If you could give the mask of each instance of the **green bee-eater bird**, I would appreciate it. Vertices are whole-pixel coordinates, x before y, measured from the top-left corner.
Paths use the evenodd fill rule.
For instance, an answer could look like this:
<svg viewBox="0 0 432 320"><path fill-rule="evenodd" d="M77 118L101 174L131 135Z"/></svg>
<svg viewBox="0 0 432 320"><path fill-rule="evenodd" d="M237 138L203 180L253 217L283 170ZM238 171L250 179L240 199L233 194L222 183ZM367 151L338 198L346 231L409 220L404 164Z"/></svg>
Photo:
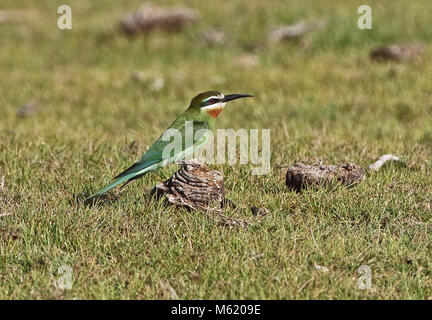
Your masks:
<svg viewBox="0 0 432 320"><path fill-rule="evenodd" d="M188 109L174 121L164 133L171 129L177 130L182 138L181 148L178 148L167 154L164 149L172 142L164 138L164 134L161 135L141 158L129 168L115 177L113 182L85 200L87 201L108 191L122 183L126 184L141 177L148 172L162 167L168 164L173 163L191 154L204 147L209 137L205 133L212 129L215 120L223 109L228 101L234 100L239 98L252 97L252 95L244 94L230 94L225 96L221 93L216 91L207 91L199 94L193 98ZM193 125L193 142L189 146L185 138L188 123Z"/></svg>

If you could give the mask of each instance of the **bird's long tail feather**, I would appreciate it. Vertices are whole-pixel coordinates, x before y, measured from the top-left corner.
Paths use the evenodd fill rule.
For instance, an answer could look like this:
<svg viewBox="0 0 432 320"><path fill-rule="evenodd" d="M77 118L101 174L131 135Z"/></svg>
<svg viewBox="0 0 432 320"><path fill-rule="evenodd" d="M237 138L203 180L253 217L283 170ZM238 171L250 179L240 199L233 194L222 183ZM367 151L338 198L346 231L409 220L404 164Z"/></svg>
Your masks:
<svg viewBox="0 0 432 320"><path fill-rule="evenodd" d="M85 202L89 202L88 201L109 191L119 185L125 182L127 183L129 180L133 180L133 178L139 175L140 176L153 169L151 165L137 172L133 172L127 175L125 175L119 178L114 180L112 183L100 190L95 193L86 199Z"/></svg>

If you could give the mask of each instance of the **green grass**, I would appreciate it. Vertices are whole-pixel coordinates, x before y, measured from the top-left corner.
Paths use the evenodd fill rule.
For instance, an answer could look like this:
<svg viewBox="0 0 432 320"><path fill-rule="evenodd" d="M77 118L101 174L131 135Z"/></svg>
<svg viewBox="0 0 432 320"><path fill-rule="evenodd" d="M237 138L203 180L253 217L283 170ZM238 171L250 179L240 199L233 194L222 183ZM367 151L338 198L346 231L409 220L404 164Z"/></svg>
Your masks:
<svg viewBox="0 0 432 320"><path fill-rule="evenodd" d="M0 216L0 299L114 299L166 299L171 297L162 283L169 283L181 299L311 299L423 299L432 298L431 261L432 226L431 205L432 106L430 0L418 0L415 5L401 0L372 1L373 30L356 29L360 1L227 1L183 0L183 4L199 9L202 15L200 22L179 34L155 33L130 39L118 32L117 23L125 13L137 8L142 1L72 1L73 30L61 31L56 28L58 0L2 0L1 9L32 9L36 17L24 23L0 24L0 180L4 175L4 188L0 190L0 213L9 215ZM265 176L250 176L250 166L211 166L223 172L228 197L241 207L226 214L254 222L252 228L228 230L202 214L166 207L147 196L150 188L176 171L177 165L152 173L125 189L118 201L96 208L84 207L80 200L134 162L186 106L196 93L213 89L228 93L241 92L254 94L257 98L228 106L216 123L219 128L271 128L272 172ZM386 152L403 158L408 167L391 165L372 175L354 189L336 188L293 193L284 186L285 165L322 158L325 163L355 162L365 167ZM264 41L271 26L316 18L328 21L326 28L311 35L306 49L294 44L269 45L256 52L261 64L251 68L238 68L234 62L254 42ZM416 40L426 42L429 52L423 61L409 64L371 63L367 54L375 45ZM222 28L230 35L226 46L209 48L197 41L199 32L212 27ZM60 265L69 265L73 271L73 288L67 291L54 288ZM164 77L164 89L153 92L147 84L130 80L131 73L138 70L150 77ZM364 263L372 268L372 290L359 290L357 269ZM41 106L37 113L26 118L16 117L17 108L35 99ZM252 205L266 208L272 213L260 222L247 209ZM316 271L314 264L327 267L329 272ZM159 1L168 5L175 1Z"/></svg>

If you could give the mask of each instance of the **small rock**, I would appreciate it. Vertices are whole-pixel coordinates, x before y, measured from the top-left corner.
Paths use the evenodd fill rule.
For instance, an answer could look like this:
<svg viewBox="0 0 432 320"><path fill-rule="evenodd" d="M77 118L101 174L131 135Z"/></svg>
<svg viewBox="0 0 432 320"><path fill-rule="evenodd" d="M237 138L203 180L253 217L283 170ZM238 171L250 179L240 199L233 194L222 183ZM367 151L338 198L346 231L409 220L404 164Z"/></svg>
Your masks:
<svg viewBox="0 0 432 320"><path fill-rule="evenodd" d="M135 71L131 73L130 79L133 81L140 82L145 84L153 91L157 91L161 90L164 86L165 84L165 80L163 77L159 76L153 76L145 75L143 72L139 71Z"/></svg>
<svg viewBox="0 0 432 320"><path fill-rule="evenodd" d="M34 101L31 101L24 106L18 109L17 114L18 117L26 117L35 114L38 110L39 109L39 105L38 103Z"/></svg>
<svg viewBox="0 0 432 320"><path fill-rule="evenodd" d="M222 44L226 42L226 35L224 31L216 29L210 29L208 30L203 32L200 36L201 41L205 44L209 46L213 46Z"/></svg>
<svg viewBox="0 0 432 320"><path fill-rule="evenodd" d="M329 272L329 269L327 267L318 265L315 264L314 267L316 270L319 270L325 273Z"/></svg>
<svg viewBox="0 0 432 320"><path fill-rule="evenodd" d="M306 165L302 163L298 163L288 168L286 176L286 185L291 189L298 191L298 192L307 187L320 187L331 184L335 181L337 181L346 186L350 186L359 183L364 179L366 172L364 168L353 163L350 163L338 165Z"/></svg>
<svg viewBox="0 0 432 320"><path fill-rule="evenodd" d="M162 89L164 87L165 81L163 77L157 77L153 79L153 82L150 87L152 91L158 91Z"/></svg>
<svg viewBox="0 0 432 320"><path fill-rule="evenodd" d="M139 71L133 71L130 76L130 79L134 81L141 82L145 80L146 78L143 72Z"/></svg>
<svg viewBox="0 0 432 320"><path fill-rule="evenodd" d="M410 43L406 44L396 44L378 47L370 51L370 59L378 61L388 61L405 62L419 60L424 56L426 49L425 45L421 43Z"/></svg>
<svg viewBox="0 0 432 320"><path fill-rule="evenodd" d="M275 28L269 33L268 39L272 42L279 42L287 40L297 39L301 38L307 34L312 31L322 29L325 25L325 21L319 21L309 22L301 21L301 22L291 25L286 26L286 25Z"/></svg>
<svg viewBox="0 0 432 320"><path fill-rule="evenodd" d="M259 60L257 55L251 54L245 54L238 56L235 60L235 65L246 68L254 67L259 65Z"/></svg>
<svg viewBox="0 0 432 320"><path fill-rule="evenodd" d="M259 208L255 206L252 206L251 209L252 214L255 216L263 217L267 215L268 214L268 210L264 208Z"/></svg>
<svg viewBox="0 0 432 320"><path fill-rule="evenodd" d="M199 11L184 7L177 7L165 8L149 3L145 3L136 12L126 15L120 22L121 27L126 34L133 35L140 33L148 33L157 29L172 32L180 32L186 25L195 23L200 17Z"/></svg>

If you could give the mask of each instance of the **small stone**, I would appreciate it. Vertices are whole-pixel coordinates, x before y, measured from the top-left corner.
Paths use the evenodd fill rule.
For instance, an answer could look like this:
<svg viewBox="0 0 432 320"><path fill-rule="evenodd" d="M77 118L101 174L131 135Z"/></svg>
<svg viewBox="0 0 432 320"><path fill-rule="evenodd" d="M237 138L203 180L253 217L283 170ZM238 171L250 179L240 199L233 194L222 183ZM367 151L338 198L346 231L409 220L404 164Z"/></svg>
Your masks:
<svg viewBox="0 0 432 320"><path fill-rule="evenodd" d="M321 271L325 273L329 272L329 269L327 267L318 265L315 264L314 267L315 269Z"/></svg>
<svg viewBox="0 0 432 320"><path fill-rule="evenodd" d="M172 32L180 32L186 25L195 23L200 17L199 12L193 9L182 7L177 7L165 8L149 3L145 3L140 7L138 11L128 14L121 20L120 25L124 32L129 35L135 35L139 33L148 33L157 29Z"/></svg>
<svg viewBox="0 0 432 320"><path fill-rule="evenodd" d="M133 71L130 76L130 79L134 81L141 82L145 80L145 76L143 72L139 71Z"/></svg>
<svg viewBox="0 0 432 320"><path fill-rule="evenodd" d="M310 187L319 188L330 184L336 181L346 186L351 186L360 182L364 179L366 172L364 168L353 163L350 163L338 165L306 165L302 163L298 163L288 168L286 176L286 184L289 188L298 192L305 188Z"/></svg>
<svg viewBox="0 0 432 320"><path fill-rule="evenodd" d="M155 76L147 75L141 71L135 71L131 73L130 80L138 82L143 83L148 86L151 91L157 91L161 90L164 86L165 84L165 80L163 77L159 76Z"/></svg>
<svg viewBox="0 0 432 320"><path fill-rule="evenodd" d="M209 46L219 45L225 43L226 41L226 35L224 31L216 29L210 29L208 30L203 32L200 36L201 41L205 44Z"/></svg>
<svg viewBox="0 0 432 320"><path fill-rule="evenodd" d="M26 117L35 114L38 110L39 109L39 105L38 103L34 101L31 101L24 106L18 109L17 114L18 117Z"/></svg>
<svg viewBox="0 0 432 320"><path fill-rule="evenodd" d="M371 50L370 55L370 59L378 61L388 61L405 62L419 60L424 56L426 50L426 46L421 43L409 43L407 44L396 44L384 46L381 46Z"/></svg>
<svg viewBox="0 0 432 320"><path fill-rule="evenodd" d="M252 214L255 216L263 217L267 215L268 213L268 211L267 210L263 208L259 208L255 206L252 206L251 209Z"/></svg>
<svg viewBox="0 0 432 320"><path fill-rule="evenodd" d="M325 25L325 21L320 21L308 22L302 21L293 25L284 25L273 29L269 34L268 39L272 42L279 42L287 40L297 39L301 38L307 34L312 31L322 29Z"/></svg>
<svg viewBox="0 0 432 320"><path fill-rule="evenodd" d="M152 91L157 91L161 90L164 86L165 85L165 81L163 77L157 77L153 79L153 82L150 87Z"/></svg>
<svg viewBox="0 0 432 320"><path fill-rule="evenodd" d="M258 66L259 64L259 60L257 55L253 54L246 54L238 56L235 60L235 64L240 67L248 68Z"/></svg>

